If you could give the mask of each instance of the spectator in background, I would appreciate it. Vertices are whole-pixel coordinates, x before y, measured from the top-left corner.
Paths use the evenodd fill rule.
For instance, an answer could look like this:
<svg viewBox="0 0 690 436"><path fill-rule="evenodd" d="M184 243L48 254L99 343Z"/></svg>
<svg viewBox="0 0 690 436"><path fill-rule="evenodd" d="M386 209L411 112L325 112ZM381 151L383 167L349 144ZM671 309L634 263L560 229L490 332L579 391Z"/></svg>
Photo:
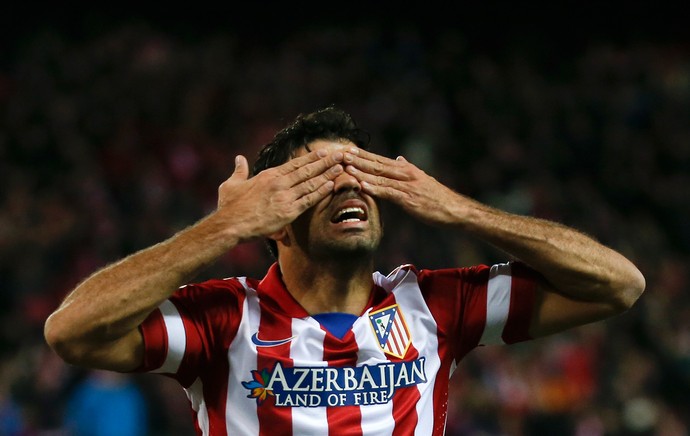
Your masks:
<svg viewBox="0 0 690 436"><path fill-rule="evenodd" d="M67 406L65 412L65 425L70 435L78 436L145 436L149 434L148 407L140 388L133 382L131 378L117 373L102 371L92 371L76 386L67 401Z"/></svg>
<svg viewBox="0 0 690 436"><path fill-rule="evenodd" d="M98 271L79 284L45 323L46 340L59 356L76 365L122 372L140 371L164 373L178 381L189 395L198 435L257 434L273 431L287 435L372 432L380 436L403 432L440 435L446 429L449 379L458 363L478 346L510 344L544 336L615 316L631 308L645 288L645 279L635 265L619 253L564 225L501 211L454 192L401 156L393 160L367 151L368 137L347 113L333 106L299 116L261 150L251 178L246 157L237 155L233 174L220 185L217 210L165 240ZM415 219L448 232L469 234L503 250L512 261L491 266L477 265L435 270L403 264L386 276L374 270L374 261L384 230L380 204L386 200ZM265 237L276 260L262 279L238 277L187 284L237 244Z"/></svg>
<svg viewBox="0 0 690 436"><path fill-rule="evenodd" d="M664 425L690 430L690 353L689 314L690 214L690 64L687 46L672 41L612 41L588 34L588 45L577 51L537 44L523 45L506 29L501 51L484 49L483 37L473 40L460 29L437 28L425 40L411 26L403 29L391 26L356 25L333 29L295 28L266 48L255 37L243 39L226 28L192 42L146 24L113 25L77 39L54 28L26 35L0 66L0 323L0 360L18 369L3 373L5 403L18 407L23 427L46 432L59 430L62 399L70 389L75 369L64 367L65 376L50 375L61 388L32 383L37 374L42 321L77 280L123 254L161 239L213 208L217 183L233 164L226 145L236 145L235 153L252 154L284 115L328 101L342 102L371 123L377 146L388 155L414 156L424 170L490 204L514 211L571 223L631 256L646 274L651 292L627 316L571 334L468 356L456 381L448 427L488 432L509 417L512 427L528 431L557 413L563 429L585 428L610 435L660 431ZM433 266L468 265L496 254L466 237L460 241L420 228L401 215L395 231L391 228L381 249L390 266L406 260L428 259ZM577 401L556 411L543 406L540 395L554 385L544 377L535 377L528 358L539 350L586 349L592 364L578 359L579 373L593 372L592 408L584 411ZM186 397L161 377L144 387L151 393L161 392L173 413L152 415L151 435L190 434ZM247 244L225 256L207 275L259 273L271 263L260 244ZM526 384L506 388L499 383L506 368L513 368ZM552 375L572 373L555 355ZM633 420L640 409L647 420ZM511 399L504 392L521 392Z"/></svg>

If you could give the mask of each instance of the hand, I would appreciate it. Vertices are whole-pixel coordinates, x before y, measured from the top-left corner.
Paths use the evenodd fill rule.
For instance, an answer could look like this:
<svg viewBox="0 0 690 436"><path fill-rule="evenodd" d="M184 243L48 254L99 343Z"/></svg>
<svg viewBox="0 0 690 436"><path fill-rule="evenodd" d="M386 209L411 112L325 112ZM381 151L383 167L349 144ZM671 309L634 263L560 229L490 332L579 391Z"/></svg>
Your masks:
<svg viewBox="0 0 690 436"><path fill-rule="evenodd" d="M254 177L249 178L249 167L245 156L237 156L235 170L231 176L219 186L218 209L216 213L227 216L239 239L244 240L259 236L265 236L281 229L333 191L334 184L333 179L343 172L343 167L340 163L344 157L342 152L329 153L324 150L318 150L290 160L279 166L262 171Z"/></svg>
<svg viewBox="0 0 690 436"><path fill-rule="evenodd" d="M458 214L454 207L461 204L463 197L453 191L406 160L401 156L394 160L357 148L346 151L343 162L346 172L358 179L364 192L375 197L390 201L400 206L413 216L429 224L442 225L455 223L458 219Z"/></svg>

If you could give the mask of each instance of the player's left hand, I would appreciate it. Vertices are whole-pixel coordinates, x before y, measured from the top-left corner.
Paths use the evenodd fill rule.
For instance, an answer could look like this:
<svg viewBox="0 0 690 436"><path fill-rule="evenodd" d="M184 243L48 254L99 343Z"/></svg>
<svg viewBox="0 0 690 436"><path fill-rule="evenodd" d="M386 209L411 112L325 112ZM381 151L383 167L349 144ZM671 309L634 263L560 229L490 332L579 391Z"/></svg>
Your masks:
<svg viewBox="0 0 690 436"><path fill-rule="evenodd" d="M434 178L400 156L394 160L357 148L352 148L345 153L343 163L347 172L358 179L364 192L375 197L390 201L398 205L413 216L427 223L437 225L454 224L458 220L463 197L439 182Z"/></svg>

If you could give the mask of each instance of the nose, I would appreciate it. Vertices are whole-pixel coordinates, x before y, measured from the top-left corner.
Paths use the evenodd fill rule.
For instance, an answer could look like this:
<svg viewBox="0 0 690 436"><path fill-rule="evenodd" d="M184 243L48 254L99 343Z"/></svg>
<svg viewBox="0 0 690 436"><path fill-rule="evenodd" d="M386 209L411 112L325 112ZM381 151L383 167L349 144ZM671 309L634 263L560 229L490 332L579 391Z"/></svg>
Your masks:
<svg viewBox="0 0 690 436"><path fill-rule="evenodd" d="M334 180L334 193L341 193L346 191L351 190L355 192L359 192L361 188L359 181L353 176L346 172L342 172L341 174L337 176Z"/></svg>

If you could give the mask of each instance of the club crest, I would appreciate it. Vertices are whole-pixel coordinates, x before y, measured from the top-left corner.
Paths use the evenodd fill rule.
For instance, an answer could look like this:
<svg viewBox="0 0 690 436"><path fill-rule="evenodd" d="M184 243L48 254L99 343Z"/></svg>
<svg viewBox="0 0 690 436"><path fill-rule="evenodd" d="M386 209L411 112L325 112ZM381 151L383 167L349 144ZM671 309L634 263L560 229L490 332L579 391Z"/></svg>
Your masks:
<svg viewBox="0 0 690 436"><path fill-rule="evenodd" d="M383 352L392 356L403 358L409 347L411 342L411 336L401 310L399 306L396 304L376 311L369 314L369 319L375 336Z"/></svg>

